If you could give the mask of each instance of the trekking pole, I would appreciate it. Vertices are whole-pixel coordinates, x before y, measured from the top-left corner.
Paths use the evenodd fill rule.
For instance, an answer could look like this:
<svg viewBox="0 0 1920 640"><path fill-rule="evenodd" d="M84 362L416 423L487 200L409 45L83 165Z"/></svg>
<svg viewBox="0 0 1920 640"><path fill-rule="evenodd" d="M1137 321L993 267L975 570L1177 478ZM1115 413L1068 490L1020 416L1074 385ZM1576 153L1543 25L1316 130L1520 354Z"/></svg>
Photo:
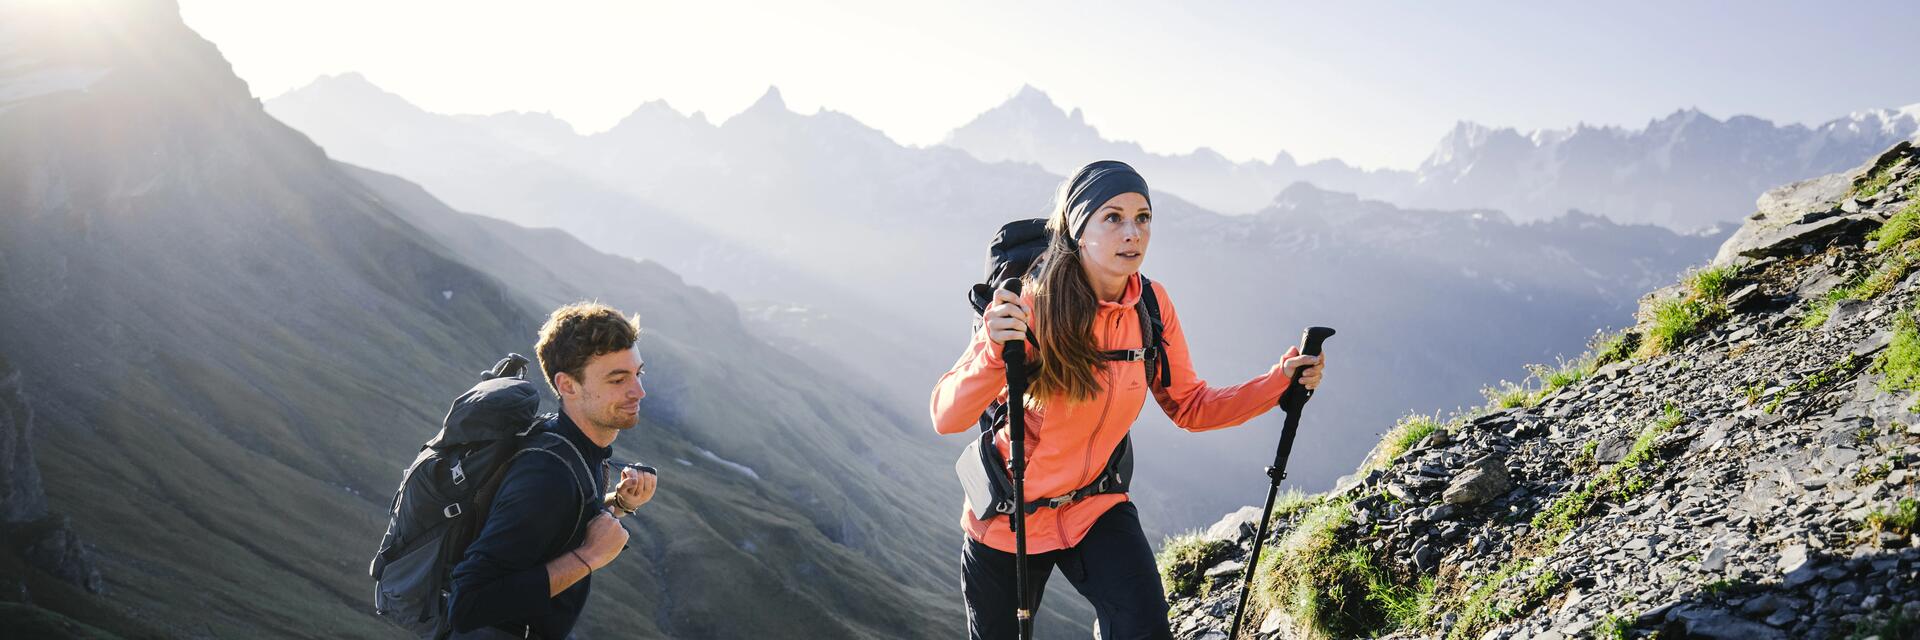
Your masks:
<svg viewBox="0 0 1920 640"><path fill-rule="evenodd" d="M1286 414L1285 423L1273 465L1266 468L1270 483L1261 520L1248 563L1243 569L1244 575L1242 589L1228 635L1229 640L1237 640L1250 593L1262 546L1268 534L1271 515L1278 490L1286 476L1285 469L1299 423L1301 410L1313 394L1313 390L1303 387L1298 382L1307 367L1301 367L1292 374L1291 383L1279 400L1279 404ZM1304 332L1302 355L1319 356L1325 339L1334 335L1335 330L1325 327L1311 327Z"/></svg>
<svg viewBox="0 0 1920 640"><path fill-rule="evenodd" d="M1032 636L1032 612L1027 572L1027 553L1025 524L1026 504L1024 497L1025 460L1024 455L1025 422L1023 397L1027 387L1024 341L1015 339L1003 343L1003 360L1006 366L1008 393L1008 419L1012 464L1011 473L1014 495L1014 507L1010 522L1016 541L1015 559L1018 636L1021 640L1030 640ZM1017 278L1006 278L999 286L1017 295L1021 292L1021 281Z"/></svg>

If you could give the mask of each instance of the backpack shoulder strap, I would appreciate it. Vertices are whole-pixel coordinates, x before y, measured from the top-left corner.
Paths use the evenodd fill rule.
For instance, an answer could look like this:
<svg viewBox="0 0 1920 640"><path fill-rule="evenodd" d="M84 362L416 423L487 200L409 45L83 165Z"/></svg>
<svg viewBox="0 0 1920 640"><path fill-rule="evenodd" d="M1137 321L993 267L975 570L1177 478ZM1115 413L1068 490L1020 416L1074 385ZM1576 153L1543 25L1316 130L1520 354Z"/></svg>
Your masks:
<svg viewBox="0 0 1920 640"><path fill-rule="evenodd" d="M558 460L569 469L575 481L576 495L580 502L581 517L577 519L573 537L577 537L588 520L588 516L595 505L592 472L579 449L569 440L557 433L541 430L530 435L528 443L507 462L509 466L522 455L536 454L550 456Z"/></svg>
<svg viewBox="0 0 1920 640"><path fill-rule="evenodd" d="M1146 368L1150 386L1168 386L1170 378L1170 366L1167 361L1165 347L1164 325L1161 315L1159 301L1151 280L1141 273L1140 278L1142 290L1138 306L1142 327L1143 347L1146 351Z"/></svg>

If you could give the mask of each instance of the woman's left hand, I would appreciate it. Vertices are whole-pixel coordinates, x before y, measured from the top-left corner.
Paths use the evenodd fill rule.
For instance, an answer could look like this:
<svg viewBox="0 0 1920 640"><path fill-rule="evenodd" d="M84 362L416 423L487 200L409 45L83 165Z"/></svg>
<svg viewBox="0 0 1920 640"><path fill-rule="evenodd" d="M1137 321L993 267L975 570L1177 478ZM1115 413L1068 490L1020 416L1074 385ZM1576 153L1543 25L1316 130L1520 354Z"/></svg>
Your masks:
<svg viewBox="0 0 1920 640"><path fill-rule="evenodd" d="M1300 374L1299 382L1309 389L1316 389L1322 379L1325 367L1325 352L1320 356L1310 356L1300 355L1299 347L1291 347L1283 358L1282 365L1282 374L1291 379L1295 372L1305 368Z"/></svg>

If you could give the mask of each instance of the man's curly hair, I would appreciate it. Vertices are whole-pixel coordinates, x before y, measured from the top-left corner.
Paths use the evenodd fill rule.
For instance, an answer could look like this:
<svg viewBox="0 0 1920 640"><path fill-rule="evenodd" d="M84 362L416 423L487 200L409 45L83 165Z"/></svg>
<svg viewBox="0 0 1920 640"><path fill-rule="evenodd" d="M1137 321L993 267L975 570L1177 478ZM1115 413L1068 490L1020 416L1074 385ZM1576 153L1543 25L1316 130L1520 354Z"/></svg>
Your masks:
<svg viewBox="0 0 1920 640"><path fill-rule="evenodd" d="M587 301L567 305L554 310L539 332L536 352L549 385L558 393L555 381L559 373L565 372L578 381L582 380L587 362L593 357L632 348L636 344L640 331L638 314L629 318L610 306L596 302Z"/></svg>

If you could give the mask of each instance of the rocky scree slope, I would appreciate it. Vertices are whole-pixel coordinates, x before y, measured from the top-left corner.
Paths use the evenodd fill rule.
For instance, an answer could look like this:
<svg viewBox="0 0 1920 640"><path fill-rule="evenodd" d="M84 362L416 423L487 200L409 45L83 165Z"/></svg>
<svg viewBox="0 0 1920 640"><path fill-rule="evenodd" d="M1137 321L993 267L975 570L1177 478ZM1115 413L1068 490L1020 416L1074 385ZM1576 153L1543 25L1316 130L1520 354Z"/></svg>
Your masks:
<svg viewBox="0 0 1920 640"><path fill-rule="evenodd" d="M1529 381L1488 389L1489 406L1447 418L1412 415L1393 427L1359 471L1326 495L1292 495L1276 508L1274 531L1260 560L1246 638L1415 637L1474 638L1920 638L1920 540L1915 524L1920 468L1920 419L1913 390L1920 387L1920 330L1914 321L1920 278L1920 150L1905 142L1854 170L1774 189L1711 264L1644 298L1635 327L1596 339L1589 353L1574 361L1534 369ZM1178 638L1224 639L1260 513L1248 506L1206 530L1169 540L1160 555Z"/></svg>

